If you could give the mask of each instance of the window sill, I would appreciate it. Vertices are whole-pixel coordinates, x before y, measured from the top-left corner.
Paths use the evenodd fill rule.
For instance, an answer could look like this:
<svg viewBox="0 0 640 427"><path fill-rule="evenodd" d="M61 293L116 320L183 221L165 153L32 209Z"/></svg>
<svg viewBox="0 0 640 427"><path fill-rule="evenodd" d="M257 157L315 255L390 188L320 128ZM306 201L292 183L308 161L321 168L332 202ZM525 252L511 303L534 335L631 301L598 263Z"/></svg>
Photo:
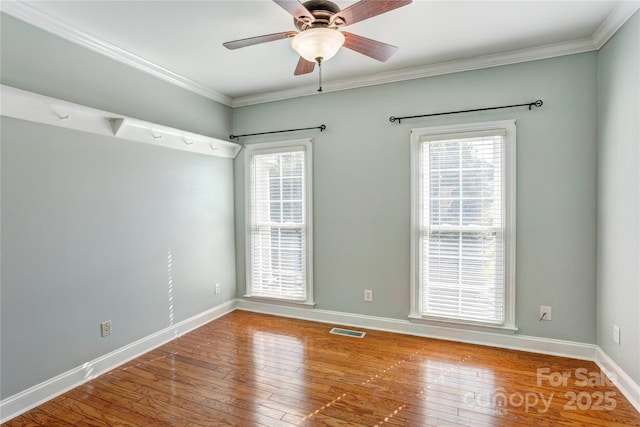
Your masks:
<svg viewBox="0 0 640 427"><path fill-rule="evenodd" d="M247 300L265 303L287 306L303 308L314 308L316 302L301 301L282 299L273 298L257 296L247 295L242 296Z"/></svg>
<svg viewBox="0 0 640 427"><path fill-rule="evenodd" d="M413 323L423 324L433 326L463 330L478 331L511 335L515 334L518 330L518 328L514 326L504 325L495 325L481 324L461 321L449 320L438 320L417 315L408 315L409 319Z"/></svg>

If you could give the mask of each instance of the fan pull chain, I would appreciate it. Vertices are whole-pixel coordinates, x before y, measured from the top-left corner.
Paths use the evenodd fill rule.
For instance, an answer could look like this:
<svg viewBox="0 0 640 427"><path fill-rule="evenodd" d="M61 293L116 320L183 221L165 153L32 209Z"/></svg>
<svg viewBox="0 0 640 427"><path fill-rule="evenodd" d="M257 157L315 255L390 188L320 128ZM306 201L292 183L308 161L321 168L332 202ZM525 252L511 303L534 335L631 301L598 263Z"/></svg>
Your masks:
<svg viewBox="0 0 640 427"><path fill-rule="evenodd" d="M321 62L322 64L322 59L323 58L320 57L316 58L318 64L318 68L319 74L318 72L319 78L319 89L316 91L320 93L323 92L322 81L322 69Z"/></svg>

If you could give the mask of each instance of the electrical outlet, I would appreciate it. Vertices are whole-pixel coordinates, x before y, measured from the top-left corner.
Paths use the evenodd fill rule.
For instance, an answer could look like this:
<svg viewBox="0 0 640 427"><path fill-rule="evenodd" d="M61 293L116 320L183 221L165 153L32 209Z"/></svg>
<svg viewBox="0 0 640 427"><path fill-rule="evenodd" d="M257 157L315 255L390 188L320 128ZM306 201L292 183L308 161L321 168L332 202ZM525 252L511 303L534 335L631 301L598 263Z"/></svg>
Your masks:
<svg viewBox="0 0 640 427"><path fill-rule="evenodd" d="M364 290L364 301L367 302L372 302L373 300L373 294L372 290Z"/></svg>
<svg viewBox="0 0 640 427"><path fill-rule="evenodd" d="M620 343L620 328L616 325L614 323L613 328L613 341L617 344L619 345Z"/></svg>
<svg viewBox="0 0 640 427"><path fill-rule="evenodd" d="M552 319L552 310L550 306L540 306L539 320L542 321L542 320L551 321Z"/></svg>
<svg viewBox="0 0 640 427"><path fill-rule="evenodd" d="M111 334L111 322L109 319L108 321L102 322L101 325L101 336L104 337L105 337Z"/></svg>
<svg viewBox="0 0 640 427"><path fill-rule="evenodd" d="M221 291L221 287L220 283L216 283L214 286L214 294L218 295Z"/></svg>

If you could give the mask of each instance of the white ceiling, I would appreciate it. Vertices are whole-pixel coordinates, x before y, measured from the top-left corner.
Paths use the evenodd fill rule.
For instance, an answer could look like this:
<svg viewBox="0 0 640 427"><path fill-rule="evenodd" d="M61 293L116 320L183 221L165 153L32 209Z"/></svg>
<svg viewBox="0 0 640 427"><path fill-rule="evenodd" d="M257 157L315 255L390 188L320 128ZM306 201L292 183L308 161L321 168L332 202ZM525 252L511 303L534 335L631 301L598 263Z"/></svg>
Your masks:
<svg viewBox="0 0 640 427"><path fill-rule="evenodd" d="M293 76L298 57L286 39L236 50L226 50L222 42L295 29L292 18L286 11L270 0L217 1L2 1L2 10L21 19L223 103L235 106L314 93L317 88L317 73L301 76ZM381 63L345 48L323 66L324 87L328 91L567 54L598 49L638 7L639 1L437 1L415 0L412 4L348 27L350 32L398 46L399 50L387 63ZM337 4L343 9L356 1L338 0Z"/></svg>

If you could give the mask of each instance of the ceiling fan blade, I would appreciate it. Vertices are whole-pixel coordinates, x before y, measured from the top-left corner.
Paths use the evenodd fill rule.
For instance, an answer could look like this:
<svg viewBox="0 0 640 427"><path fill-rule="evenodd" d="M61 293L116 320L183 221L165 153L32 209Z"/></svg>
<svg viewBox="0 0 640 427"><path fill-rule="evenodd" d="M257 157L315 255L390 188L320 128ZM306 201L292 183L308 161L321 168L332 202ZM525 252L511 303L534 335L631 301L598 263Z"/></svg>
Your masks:
<svg viewBox="0 0 640 427"><path fill-rule="evenodd" d="M395 46L391 45L343 31L342 33L345 35L345 40L344 47L348 48L382 62L386 61L399 49Z"/></svg>
<svg viewBox="0 0 640 427"><path fill-rule="evenodd" d="M287 11L289 13L296 19L302 21L306 23L311 23L315 21L315 18L307 8L297 0L272 0L277 4Z"/></svg>
<svg viewBox="0 0 640 427"><path fill-rule="evenodd" d="M287 31L289 32L284 32L272 34L253 37L223 43L223 47L224 46L229 49L236 49L254 45L273 41L288 38L295 36L298 33L294 31Z"/></svg>
<svg viewBox="0 0 640 427"><path fill-rule="evenodd" d="M294 75L300 75L307 74L313 72L315 66L315 62L311 62L306 60L302 57L300 57L294 73Z"/></svg>
<svg viewBox="0 0 640 427"><path fill-rule="evenodd" d="M333 15L331 19L331 23L342 27L356 23L364 20L390 11L409 4L413 1L411 0L360 0L360 1Z"/></svg>

